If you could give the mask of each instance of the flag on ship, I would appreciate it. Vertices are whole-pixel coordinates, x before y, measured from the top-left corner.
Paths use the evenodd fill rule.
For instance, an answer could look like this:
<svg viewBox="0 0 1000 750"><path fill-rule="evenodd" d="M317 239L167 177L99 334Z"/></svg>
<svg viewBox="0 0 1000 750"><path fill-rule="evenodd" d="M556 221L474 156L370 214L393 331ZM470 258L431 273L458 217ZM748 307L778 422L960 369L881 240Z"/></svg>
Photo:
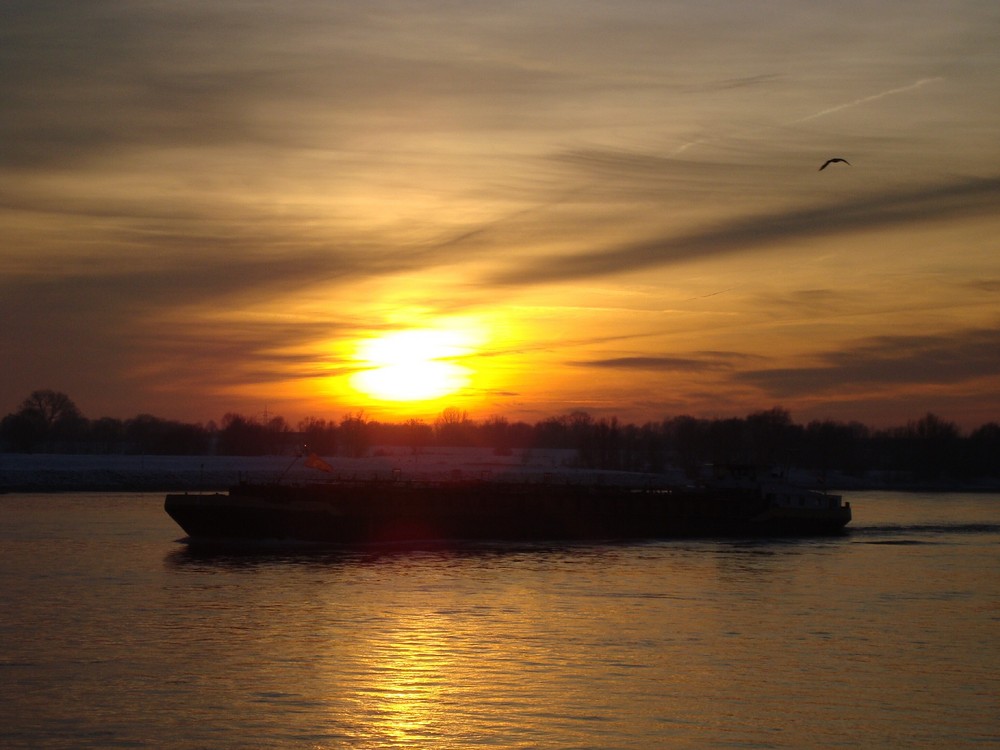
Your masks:
<svg viewBox="0 0 1000 750"><path fill-rule="evenodd" d="M333 470L331 466L314 452L311 452L305 460L304 465L308 467L317 469L326 472L332 472Z"/></svg>

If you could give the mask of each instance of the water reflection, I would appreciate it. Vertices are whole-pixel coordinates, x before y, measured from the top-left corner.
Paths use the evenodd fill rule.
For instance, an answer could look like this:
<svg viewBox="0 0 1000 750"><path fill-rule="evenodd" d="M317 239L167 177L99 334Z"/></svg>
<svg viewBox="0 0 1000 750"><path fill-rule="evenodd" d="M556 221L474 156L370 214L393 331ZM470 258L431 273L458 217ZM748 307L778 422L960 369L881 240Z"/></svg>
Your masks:
<svg viewBox="0 0 1000 750"><path fill-rule="evenodd" d="M530 544L474 545L432 549L331 549L311 548L238 550L186 547L172 551L166 562L182 586L219 606L219 581L234 589L225 608L243 624L247 607L254 612L242 644L279 644L279 649L261 662L256 682L273 682L274 693L290 692L290 684L329 707L329 723L355 747L437 747L473 732L502 739L504 747L539 746L538 729L543 725L581 732L580 744L594 744L594 732L620 737L654 731L646 722L622 722L622 705L649 717L671 709L655 704L657 691L702 693L734 657L720 653L707 663L689 662L686 647L747 631L746 624L721 604L736 595L746 603L778 583L783 591L798 553L795 546L688 540L650 543L538 545ZM285 663L309 665L292 678Z"/></svg>
<svg viewBox="0 0 1000 750"><path fill-rule="evenodd" d="M355 701L359 704L361 723L356 729L360 739L388 741L394 746L419 747L437 737L449 735L447 714L442 709L444 691L447 685L456 681L448 677L454 666L454 658L447 648L447 631L439 617L428 611L395 619L390 624L377 632L375 639L365 639L362 643L365 679L355 686Z"/></svg>
<svg viewBox="0 0 1000 750"><path fill-rule="evenodd" d="M180 544L166 555L164 561L166 567L176 569L199 567L214 567L236 569L289 565L317 567L390 564L403 561L477 560L484 562L494 559L522 556L555 557L569 557L578 560L607 556L621 550L638 551L645 547L652 548L663 542L479 542L376 545L354 547L278 542Z"/></svg>
<svg viewBox="0 0 1000 750"><path fill-rule="evenodd" d="M164 563L167 568L176 569L216 568L234 570L290 565L326 567L369 562L377 559L378 555L343 549L301 545L249 545L241 546L219 545L185 545L173 549L165 556Z"/></svg>
<svg viewBox="0 0 1000 750"><path fill-rule="evenodd" d="M0 532L0 592L5 603L3 629L6 681L0 679L0 746L52 748L157 746L188 750L210 747L299 748L568 748L895 746L948 747L997 744L998 577L985 574L1000 567L1000 497L912 505L910 498L873 497L871 514L846 538L784 542L685 540L609 545L511 545L429 550L258 549L251 551L202 550L175 545L160 503L145 503L120 514L88 499L24 505Z"/></svg>

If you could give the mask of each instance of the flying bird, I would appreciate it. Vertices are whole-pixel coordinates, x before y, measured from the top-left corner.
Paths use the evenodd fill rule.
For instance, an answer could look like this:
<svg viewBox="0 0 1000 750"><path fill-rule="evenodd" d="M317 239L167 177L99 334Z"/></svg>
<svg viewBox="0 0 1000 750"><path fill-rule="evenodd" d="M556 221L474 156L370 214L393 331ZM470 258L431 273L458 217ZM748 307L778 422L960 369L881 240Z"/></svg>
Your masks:
<svg viewBox="0 0 1000 750"><path fill-rule="evenodd" d="M821 171L825 168L832 163L836 163L841 162L850 165L850 163L845 159L837 157L828 159L817 171Z"/></svg>

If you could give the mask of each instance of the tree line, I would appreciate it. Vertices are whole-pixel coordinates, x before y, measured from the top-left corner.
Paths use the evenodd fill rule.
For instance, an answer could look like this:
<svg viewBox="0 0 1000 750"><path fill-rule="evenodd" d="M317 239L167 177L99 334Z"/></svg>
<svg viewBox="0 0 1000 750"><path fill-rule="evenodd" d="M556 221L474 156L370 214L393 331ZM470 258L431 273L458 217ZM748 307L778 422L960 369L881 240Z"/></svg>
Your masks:
<svg viewBox="0 0 1000 750"><path fill-rule="evenodd" d="M161 454L166 455L280 455L305 450L325 456L366 456L378 446L405 446L417 453L432 447L484 447L500 455L535 449L571 449L575 466L586 468L657 472L675 466L693 474L704 464L742 465L807 469L820 473L834 470L858 475L874 472L905 474L919 480L960 479L1000 476L1000 424L991 421L964 435L956 424L930 413L899 427L875 430L858 422L812 421L805 425L794 423L789 412L779 406L738 418L671 417L636 425L579 411L530 424L494 415L478 422L457 408L447 408L431 423L413 419L396 424L372 420L360 411L332 420L310 417L293 426L280 416L257 417L227 412L219 423L185 423L143 414L124 420L111 418L87 419L66 394L43 389L28 396L17 410L0 421L0 444L5 452Z"/></svg>

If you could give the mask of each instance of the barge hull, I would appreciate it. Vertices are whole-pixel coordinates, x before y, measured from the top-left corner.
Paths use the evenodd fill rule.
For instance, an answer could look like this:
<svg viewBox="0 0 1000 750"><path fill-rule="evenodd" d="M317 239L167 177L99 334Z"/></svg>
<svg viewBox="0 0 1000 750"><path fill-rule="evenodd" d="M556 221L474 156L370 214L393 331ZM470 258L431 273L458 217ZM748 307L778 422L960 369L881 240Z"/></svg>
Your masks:
<svg viewBox="0 0 1000 750"><path fill-rule="evenodd" d="M367 482L293 487L281 485L239 485L226 494L171 494L166 497L165 510L193 540L290 540L321 543L356 545L453 540L484 541L592 540L715 537L802 536L840 533L850 518L850 507L832 495L824 508L775 508L761 493L744 490L695 491L589 486L541 486L483 482L421 485L398 482Z"/></svg>

